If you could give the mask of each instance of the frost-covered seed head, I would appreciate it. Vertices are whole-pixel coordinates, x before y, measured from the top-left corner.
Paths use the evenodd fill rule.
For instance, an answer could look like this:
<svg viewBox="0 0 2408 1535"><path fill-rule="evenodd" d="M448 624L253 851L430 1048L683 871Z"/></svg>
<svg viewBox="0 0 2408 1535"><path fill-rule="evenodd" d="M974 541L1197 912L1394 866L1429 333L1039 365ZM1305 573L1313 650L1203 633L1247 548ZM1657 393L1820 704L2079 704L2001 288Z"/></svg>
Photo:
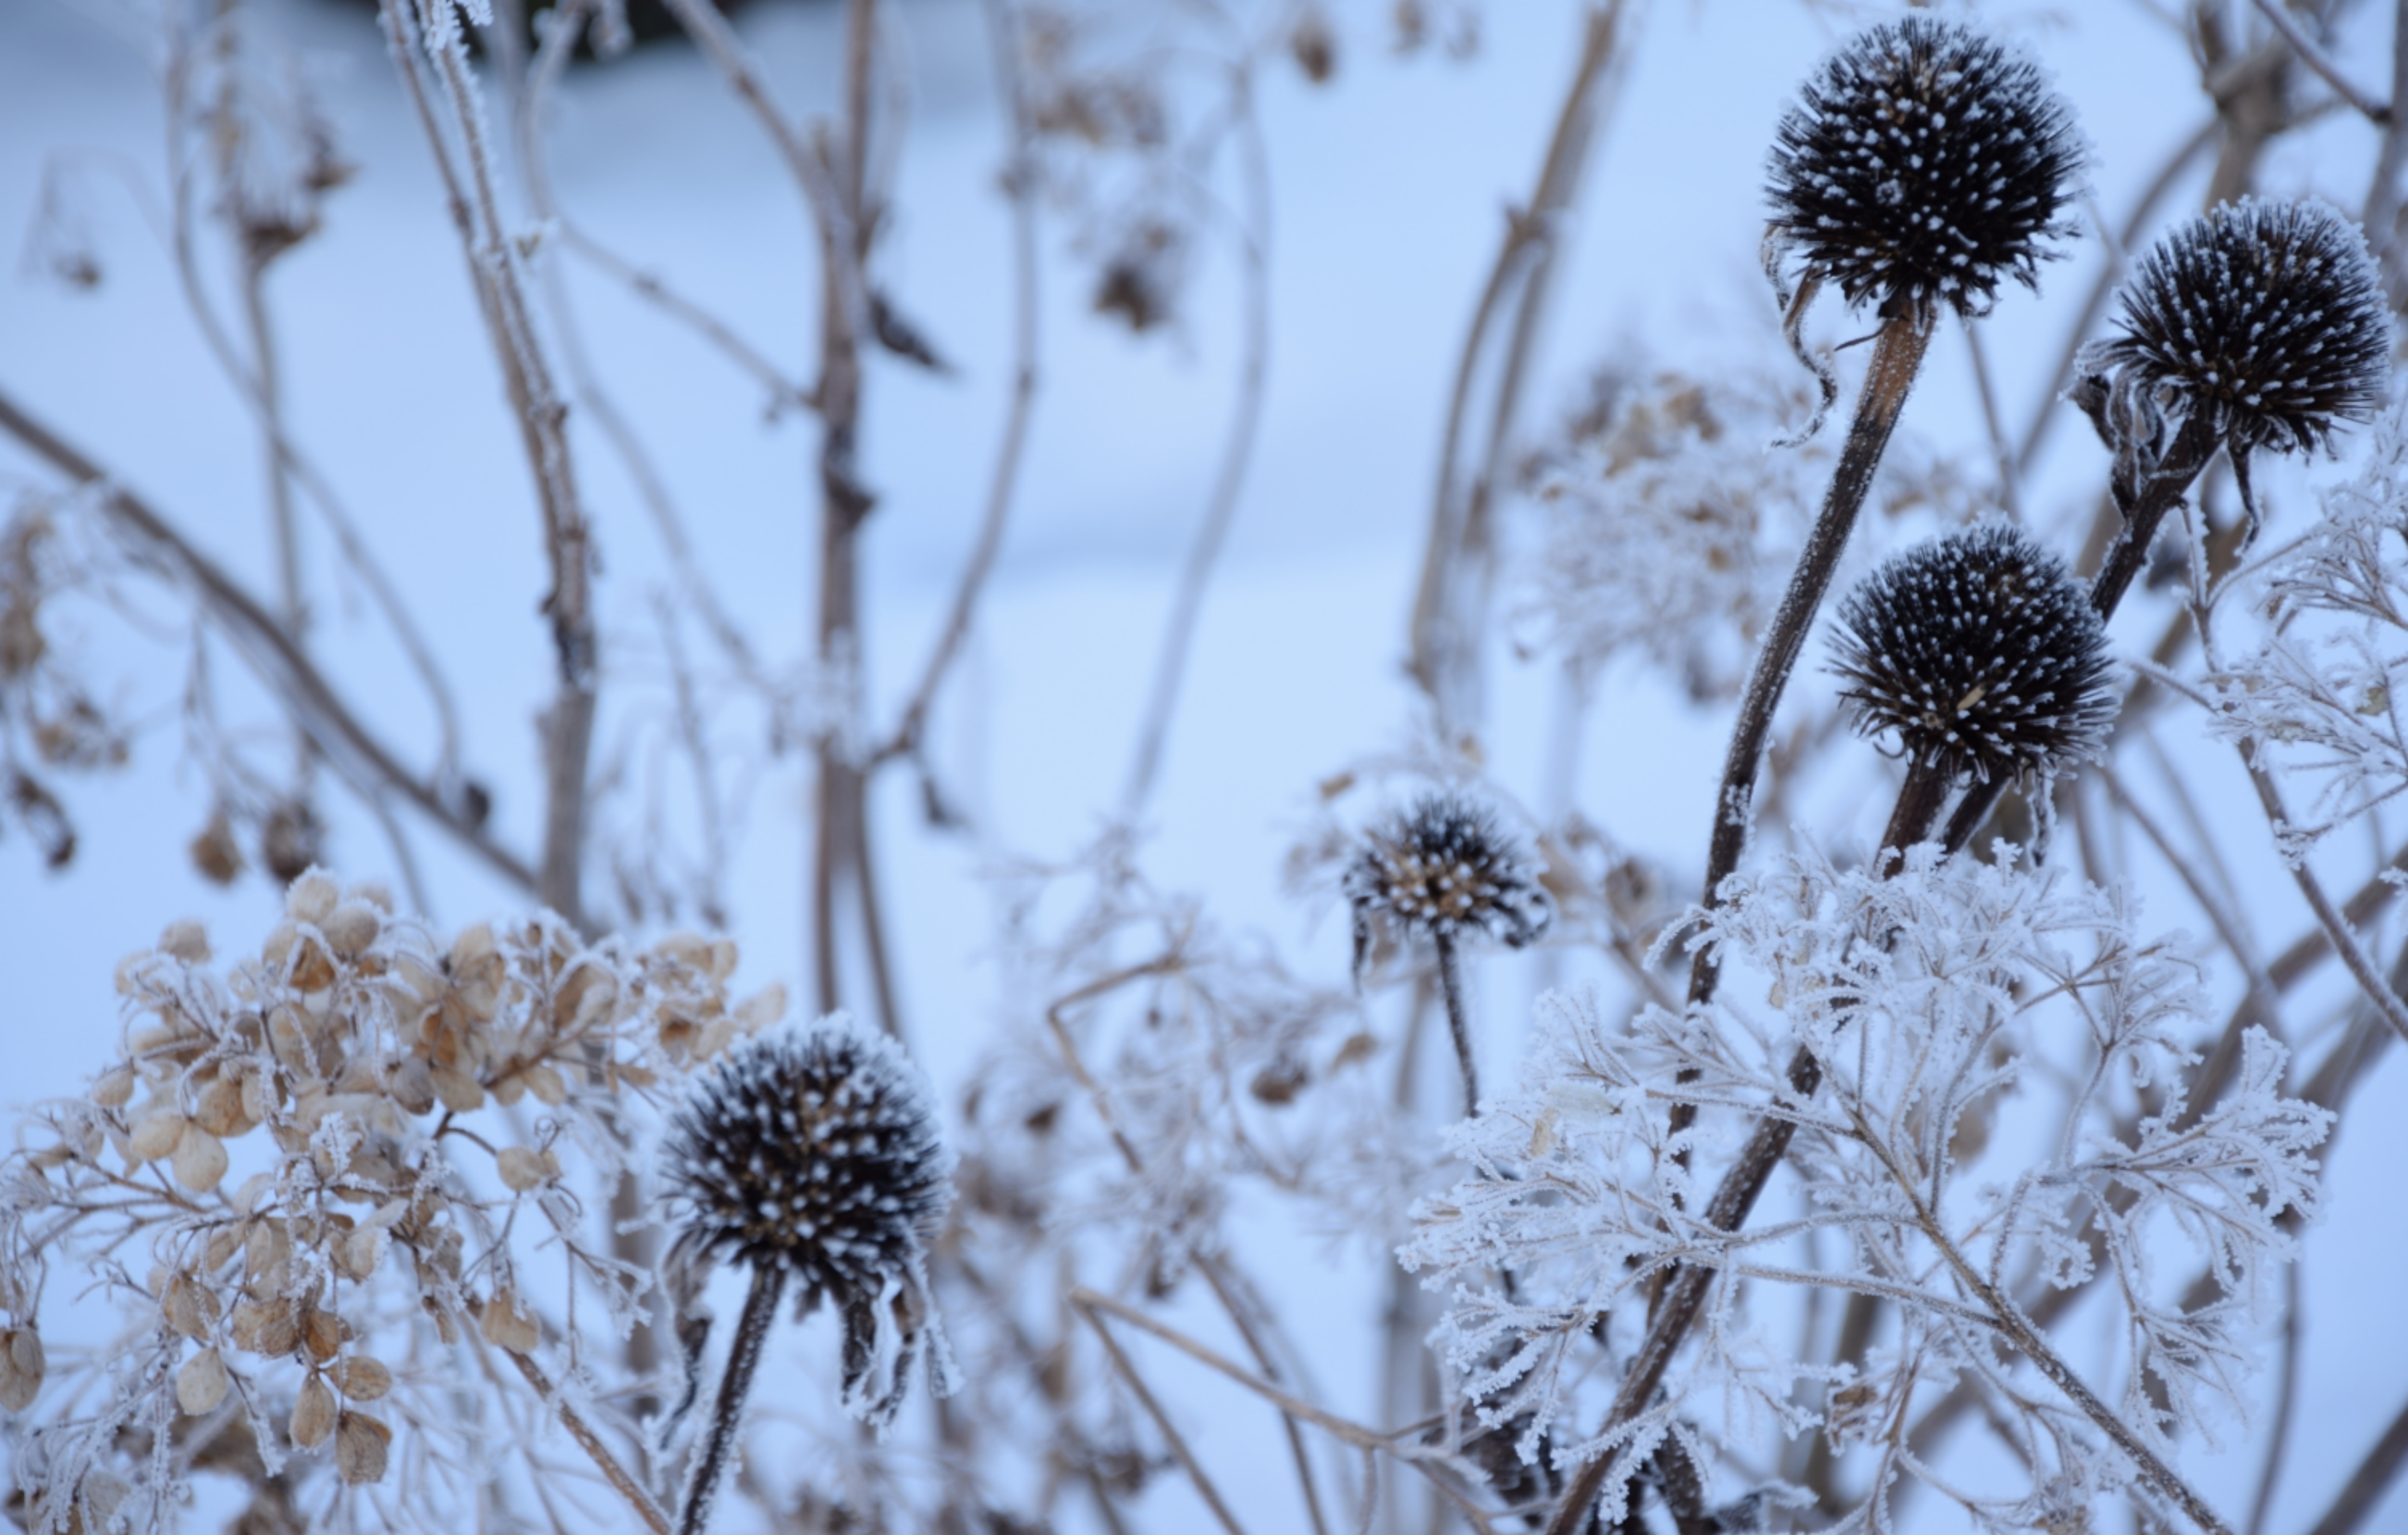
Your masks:
<svg viewBox="0 0 2408 1535"><path fill-rule="evenodd" d="M1877 298L1885 313L1930 312L1942 300L1967 313L1986 309L2002 276L2034 286L2042 238L2068 233L2057 218L2083 167L2085 153L2070 110L2032 62L1960 24L1920 15L1870 29L1824 62L1780 121L1769 169L1770 242L1801 256L1806 277L1837 283L1851 305Z"/></svg>
<svg viewBox="0 0 2408 1535"><path fill-rule="evenodd" d="M953 1158L941 1143L925 1078L888 1038L841 1015L811 1025L779 1027L740 1042L694 1086L672 1120L662 1155L667 1188L685 1206L686 1241L705 1255L730 1257L751 1269L781 1268L800 1284L805 1307L828 1294L843 1306L876 1299L886 1281L916 1281L929 1242L951 1204Z"/></svg>
<svg viewBox="0 0 2408 1535"><path fill-rule="evenodd" d="M1369 833L1346 872L1343 887L1354 911L1356 968L1364 962L1375 922L1404 938L1454 938L1475 930L1519 948L1542 933L1552 917L1552 901L1538 881L1538 867L1518 843L1501 829L1493 811L1456 794L1433 794Z"/></svg>
<svg viewBox="0 0 2408 1535"><path fill-rule="evenodd" d="M2085 590L2057 556L2011 525L1988 523L1927 542L1888 560L1849 595L1840 610L1834 669L1842 679L1861 734L1896 730L1911 758L1960 779L2043 779L2078 761L2098 757L2114 711L2102 624Z"/></svg>
<svg viewBox="0 0 2408 1535"><path fill-rule="evenodd" d="M2085 351L2083 371L2109 377L2179 419L2203 413L2238 463L2256 447L2300 452L2326 444L2340 423L2370 421L2384 399L2391 336L2387 311L2364 237L2355 223L2322 201L2242 199L2192 219L2159 241L2121 291L2120 334Z"/></svg>

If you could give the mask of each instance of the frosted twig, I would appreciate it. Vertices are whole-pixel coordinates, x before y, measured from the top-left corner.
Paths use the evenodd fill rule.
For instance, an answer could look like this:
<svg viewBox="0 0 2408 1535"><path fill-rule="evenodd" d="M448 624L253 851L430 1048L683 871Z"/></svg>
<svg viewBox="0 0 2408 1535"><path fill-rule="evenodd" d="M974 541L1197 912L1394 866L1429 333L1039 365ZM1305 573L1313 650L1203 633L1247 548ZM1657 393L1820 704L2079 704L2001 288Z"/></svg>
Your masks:
<svg viewBox="0 0 2408 1535"><path fill-rule="evenodd" d="M2256 0L2256 6L2315 74L2330 86L2343 100L2378 125L2388 126L2393 119L2393 106L2379 102L2347 79L2317 44L2301 30L2280 0Z"/></svg>
<svg viewBox="0 0 2408 1535"><path fill-rule="evenodd" d="M1097 1337L1118 1372L1153 1420L1197 1490L1228 1535L1244 1535L1243 1529L1178 1430L1112 1335L1092 1308L1073 1305Z"/></svg>
<svg viewBox="0 0 2408 1535"><path fill-rule="evenodd" d="M2353 1535L2381 1503L2404 1465L2408 1467L2408 1407L2403 1407L2357 1466L2331 1504L2308 1535Z"/></svg>
<svg viewBox="0 0 2408 1535"><path fill-rule="evenodd" d="M2341 912L2335 908L2303 858L2287 860L2291 874L2330 940L2333 949L2360 988L2393 1030L2408 1043L2408 1007L2390 988ZM2270 773L2250 757L2245 741L2237 745L2272 829L2279 836L2283 828L2292 824Z"/></svg>
<svg viewBox="0 0 2408 1535"><path fill-rule="evenodd" d="M1582 13L1582 46L1527 206L1509 210L1505 234L1465 336L1447 406L1430 526L1411 621L1409 671L1437 708L1442 729L1464 728L1457 693L1470 691L1481 642L1458 583L1485 587L1488 552L1473 550L1473 536L1484 515L1473 508L1493 493L1498 464L1543 308L1547 274L1559 250L1599 121L1610 68L1623 53L1615 44L1624 9L1621 0L1589 4ZM1498 370L1489 461L1478 473L1469 493L1459 487L1468 420L1492 335L1510 303L1515 306L1513 342Z"/></svg>
<svg viewBox="0 0 2408 1535"><path fill-rule="evenodd" d="M996 562L1013 499L1039 385L1039 268L1037 238L1036 179L1029 111L1020 61L1021 38L1008 0L986 0L1000 93L1008 110L1011 139L1010 158L1003 180L1012 222L1013 334L1012 385L1002 436L991 473L985 512L971 554L959 578L944 625L891 738L869 757L869 768L920 749L929 710L970 631L978 600Z"/></svg>
<svg viewBox="0 0 2408 1535"><path fill-rule="evenodd" d="M504 1352L551 1410L558 1414L563 1425L608 1481L655 1535L671 1535L672 1528L668 1517L635 1479L628 1473L598 1436L569 1403L558 1394L540 1368L525 1355L504 1347Z"/></svg>
<svg viewBox="0 0 2408 1535"><path fill-rule="evenodd" d="M1133 825L1152 793L1208 585L1235 514L1260 425L1268 367L1270 198L1267 162L1253 99L1252 69L1241 64L1232 68L1232 113L1239 128L1240 177L1244 191L1245 226L1240 233L1243 317L1236 397L1227 437L1204 514L1186 556L1165 625L1121 802L1121 820Z"/></svg>
<svg viewBox="0 0 2408 1535"><path fill-rule="evenodd" d="M377 739L261 605L146 503L122 488L95 464L0 393L0 427L78 484L101 491L100 507L129 541L194 594L205 614L223 632L262 681L293 708L330 760L366 794L383 784L399 792L504 879L531 896L538 882L532 868L471 823L429 783L406 769L388 745Z"/></svg>

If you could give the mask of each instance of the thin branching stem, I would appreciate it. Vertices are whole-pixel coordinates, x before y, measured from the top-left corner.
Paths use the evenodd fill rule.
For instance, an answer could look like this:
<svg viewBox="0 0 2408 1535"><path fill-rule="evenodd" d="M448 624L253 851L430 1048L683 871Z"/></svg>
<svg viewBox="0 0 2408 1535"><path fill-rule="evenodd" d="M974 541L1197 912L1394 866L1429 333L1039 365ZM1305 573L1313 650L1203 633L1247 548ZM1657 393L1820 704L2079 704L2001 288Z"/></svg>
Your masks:
<svg viewBox="0 0 2408 1535"><path fill-rule="evenodd" d="M699 1535L707 1528L710 1510L724 1469L736 1442L746 1399L783 1289L784 1270L775 1263L755 1266L705 1439L688 1484L678 1527L680 1535Z"/></svg>

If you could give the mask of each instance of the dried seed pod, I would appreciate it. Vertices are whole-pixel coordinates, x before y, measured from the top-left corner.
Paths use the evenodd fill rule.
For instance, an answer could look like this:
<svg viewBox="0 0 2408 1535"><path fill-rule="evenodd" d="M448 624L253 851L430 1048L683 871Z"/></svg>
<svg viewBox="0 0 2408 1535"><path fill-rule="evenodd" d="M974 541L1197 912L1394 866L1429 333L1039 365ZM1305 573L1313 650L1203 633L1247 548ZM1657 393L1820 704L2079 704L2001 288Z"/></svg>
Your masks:
<svg viewBox="0 0 2408 1535"><path fill-rule="evenodd" d="M699 1269L724 1255L756 1271L776 1270L800 1284L799 1309L808 1312L824 1296L838 1304L845 1325L845 1403L858 1417L882 1426L899 1408L909 1370L935 1324L925 1301L927 1249L951 1203L953 1158L940 1140L927 1079L888 1037L838 1013L816 1024L776 1028L739 1042L695 1085L674 1117L662 1154L664 1176L684 1228L669 1262ZM876 1359L895 1355L883 1383L871 1382Z"/></svg>
<svg viewBox="0 0 2408 1535"><path fill-rule="evenodd" d="M1931 313L1942 301L1970 314L1987 308L2003 277L2036 286L2037 261L2054 254L2042 243L2071 232L2058 216L2073 195L2086 158L2071 112L2031 61L1959 23L1917 14L1862 33L1822 64L1779 122L1769 169L1769 247L1796 254L1808 280L1836 283L1851 305L1877 299L1885 313Z"/></svg>
<svg viewBox="0 0 2408 1535"><path fill-rule="evenodd" d="M321 1376L313 1372L306 1380L299 1393L291 1419L289 1432L294 1444L303 1449L313 1449L325 1442L335 1430L337 1417L337 1409L334 1394Z"/></svg>
<svg viewBox="0 0 2408 1535"><path fill-rule="evenodd" d="M46 1356L38 1335L30 1325L7 1328L0 1328L0 1409L22 1412L33 1402L46 1375Z"/></svg>
<svg viewBox="0 0 2408 1535"><path fill-rule="evenodd" d="M2100 755L2115 709L2102 624L2086 592L2056 555L2010 524L1985 524L1914 547L1886 562L1847 596L1839 615L1834 669L1843 680L1860 734L1895 731L1910 757L1956 780L2031 782Z"/></svg>
<svg viewBox="0 0 2408 1535"><path fill-rule="evenodd" d="M2243 198L2189 220L2154 246L2120 293L2119 334L2085 351L2078 365L2085 380L2074 392L2117 452L2119 487L2129 500L2179 423L2201 419L2231 456L2253 530L2257 515L2247 479L2247 456L2258 448L2301 453L2328 445L2340 423L2370 421L2386 395L2392 329L2375 265L2357 223L2320 201Z"/></svg>
<svg viewBox="0 0 2408 1535"><path fill-rule="evenodd" d="M1343 886L1354 914L1354 965L1358 973L1368 957L1374 930L1383 928L1399 939L1453 939L1484 932L1517 948L1541 936L1553 917L1553 902L1539 882L1539 867L1522 846L1501 829L1493 811L1456 793L1426 796L1410 810L1370 831L1345 873Z"/></svg>
<svg viewBox="0 0 2408 1535"><path fill-rule="evenodd" d="M218 1348L210 1347L198 1352L179 1369L176 1380L176 1393L179 1406L187 1415L199 1416L213 1411L224 1398L229 1388L229 1378Z"/></svg>
<svg viewBox="0 0 2408 1535"><path fill-rule="evenodd" d="M392 1431L383 1422L369 1414L354 1412L342 1412L337 1427L335 1458L338 1475L347 1485L369 1485L382 1481L387 1468Z"/></svg>

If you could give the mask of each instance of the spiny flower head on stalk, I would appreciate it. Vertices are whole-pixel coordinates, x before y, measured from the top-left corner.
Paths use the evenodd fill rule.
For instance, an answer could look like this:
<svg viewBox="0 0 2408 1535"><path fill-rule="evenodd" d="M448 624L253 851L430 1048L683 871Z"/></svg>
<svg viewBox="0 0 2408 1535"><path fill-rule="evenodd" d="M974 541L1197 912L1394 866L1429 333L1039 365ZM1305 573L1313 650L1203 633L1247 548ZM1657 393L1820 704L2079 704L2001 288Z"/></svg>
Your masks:
<svg viewBox="0 0 2408 1535"><path fill-rule="evenodd" d="M2248 491L2247 457L2257 448L2299 453L2328 446L2341 423L2369 422L2385 400L2392 336L2375 265L2358 224L2321 201L2243 198L2189 220L2155 245L2120 294L2119 334L2085 351L2075 395L2118 453L2118 481L2128 497L2176 423L2203 418L2230 455L2254 533L2258 513Z"/></svg>
<svg viewBox="0 0 2408 1535"><path fill-rule="evenodd" d="M1927 542L1888 560L1847 595L1839 615L1835 665L1860 734L1895 731L1910 759L1959 779L2037 781L2100 754L2115 709L2102 624L2083 587L2056 555L2010 524L1984 524Z"/></svg>
<svg viewBox="0 0 2408 1535"><path fill-rule="evenodd" d="M1913 15L1866 31L1822 63L1779 122L1769 168L1768 251L1799 257L1807 281L1836 283L1851 305L1877 299L1884 314L1931 315L1943 300L1964 314L1986 310L2003 276L2035 286L2044 240L2071 232L2057 216L2072 195L2086 157L2072 114L2032 61L1960 23Z"/></svg>
<svg viewBox="0 0 2408 1535"><path fill-rule="evenodd" d="M752 1270L779 1269L799 1284L798 1314L807 1314L826 1296L841 1311L845 1333L845 1403L857 1416L883 1426L899 1407L906 1378L934 1322L927 1296L926 1254L951 1205L953 1157L941 1141L927 1079L892 1040L843 1014L834 1014L812 1025L788 1025L743 1041L695 1085L674 1116L662 1153L665 1180L683 1228L671 1257L672 1289L698 1293L700 1272L723 1256Z"/></svg>
<svg viewBox="0 0 2408 1535"><path fill-rule="evenodd" d="M1539 882L1539 866L1517 840L1504 831L1493 811L1456 792L1427 794L1407 810L1369 831L1344 875L1343 888L1354 913L1354 966L1359 975L1377 927L1403 939L1447 939L1479 931L1520 948L1543 933L1553 915L1553 902Z"/></svg>

